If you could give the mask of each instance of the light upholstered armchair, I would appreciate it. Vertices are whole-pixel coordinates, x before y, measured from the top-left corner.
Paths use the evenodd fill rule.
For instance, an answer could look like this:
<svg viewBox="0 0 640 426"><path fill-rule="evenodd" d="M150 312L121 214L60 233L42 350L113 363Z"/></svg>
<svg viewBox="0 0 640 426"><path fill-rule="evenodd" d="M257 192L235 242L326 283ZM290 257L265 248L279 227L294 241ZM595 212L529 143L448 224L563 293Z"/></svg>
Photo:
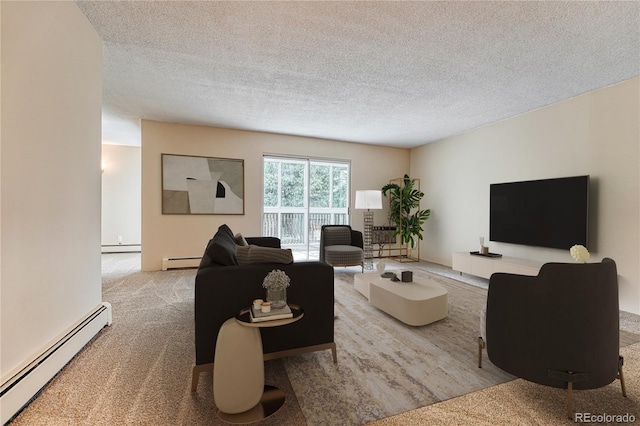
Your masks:
<svg viewBox="0 0 640 426"><path fill-rule="evenodd" d="M323 225L321 229L320 247L319 260L333 266L353 266L357 265L361 266L364 272L364 261L363 238L362 233L353 229L348 225Z"/></svg>
<svg viewBox="0 0 640 426"><path fill-rule="evenodd" d="M525 276L503 273L494 273L490 279L486 311L486 339L479 338L480 349L485 343L489 360L496 366L509 373L532 382L548 386L567 389L567 412L570 419L573 415L572 390L594 389L608 385L617 378L621 380L622 395L626 396L622 370L623 360L619 353L619 312L617 270L615 262L608 258L599 263L546 263L536 277Z"/></svg>

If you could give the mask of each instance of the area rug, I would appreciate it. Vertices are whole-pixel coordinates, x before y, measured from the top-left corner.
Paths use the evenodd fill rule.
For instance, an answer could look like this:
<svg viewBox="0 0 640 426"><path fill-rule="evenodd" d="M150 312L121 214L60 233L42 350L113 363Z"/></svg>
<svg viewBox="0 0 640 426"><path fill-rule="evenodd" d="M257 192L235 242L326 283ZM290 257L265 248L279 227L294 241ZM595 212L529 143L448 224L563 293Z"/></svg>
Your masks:
<svg viewBox="0 0 640 426"><path fill-rule="evenodd" d="M357 425L383 418L509 381L515 378L487 362L484 369L477 368L477 341L480 309L486 302L487 290L447 278L414 269L414 277L430 277L445 287L449 293L449 314L446 319L421 327L408 326L374 307L353 287L353 273L336 273L335 288L335 339L338 350L338 364L333 363L329 352L303 355L282 360L308 425Z"/></svg>

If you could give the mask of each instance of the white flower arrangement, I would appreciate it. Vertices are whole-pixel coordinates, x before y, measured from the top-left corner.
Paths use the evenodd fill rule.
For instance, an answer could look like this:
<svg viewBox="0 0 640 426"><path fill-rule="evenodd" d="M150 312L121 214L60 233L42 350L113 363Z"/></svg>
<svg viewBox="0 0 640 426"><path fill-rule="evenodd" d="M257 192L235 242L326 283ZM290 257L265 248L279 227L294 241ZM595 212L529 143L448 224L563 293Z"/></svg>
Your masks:
<svg viewBox="0 0 640 426"><path fill-rule="evenodd" d="M264 278L262 286L267 289L281 289L289 287L290 283L290 278L286 274L286 273L278 269L274 269Z"/></svg>
<svg viewBox="0 0 640 426"><path fill-rule="evenodd" d="M589 252L584 246L580 245L575 245L570 248L570 253L571 255L576 261L585 263L589 260L590 256Z"/></svg>

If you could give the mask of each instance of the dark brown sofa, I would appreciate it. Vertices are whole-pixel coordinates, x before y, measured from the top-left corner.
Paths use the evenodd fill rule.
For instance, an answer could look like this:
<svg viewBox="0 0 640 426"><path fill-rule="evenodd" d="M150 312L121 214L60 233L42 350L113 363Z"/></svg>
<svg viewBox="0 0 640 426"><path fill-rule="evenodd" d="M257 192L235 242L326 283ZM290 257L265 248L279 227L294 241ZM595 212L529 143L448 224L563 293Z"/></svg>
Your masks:
<svg viewBox="0 0 640 426"><path fill-rule="evenodd" d="M257 263L238 265L235 253L236 241L232 232L226 225L222 225L207 246L195 279L195 334L196 358L192 380L192 391L196 390L200 372L213 370L214 355L218 331L226 320L235 316L238 311L250 305L253 299L265 297L265 290L262 286L263 279L271 270L280 269L291 278L291 284L287 291L288 302L301 306L305 314L301 320L286 326L261 329L263 348L265 360L307 352L330 349L336 363L336 346L334 342L334 276L332 267L324 262L266 263ZM280 240L273 237L246 238L247 243L267 247L280 248Z"/></svg>

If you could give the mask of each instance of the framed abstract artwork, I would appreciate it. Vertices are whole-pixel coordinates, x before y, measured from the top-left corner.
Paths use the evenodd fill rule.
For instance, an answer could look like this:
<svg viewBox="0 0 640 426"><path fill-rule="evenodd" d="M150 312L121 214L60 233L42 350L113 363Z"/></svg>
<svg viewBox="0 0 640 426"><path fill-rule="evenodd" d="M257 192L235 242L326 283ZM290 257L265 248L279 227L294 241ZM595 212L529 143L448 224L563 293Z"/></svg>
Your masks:
<svg viewBox="0 0 640 426"><path fill-rule="evenodd" d="M162 214L244 214L244 160L181 155L162 154Z"/></svg>

